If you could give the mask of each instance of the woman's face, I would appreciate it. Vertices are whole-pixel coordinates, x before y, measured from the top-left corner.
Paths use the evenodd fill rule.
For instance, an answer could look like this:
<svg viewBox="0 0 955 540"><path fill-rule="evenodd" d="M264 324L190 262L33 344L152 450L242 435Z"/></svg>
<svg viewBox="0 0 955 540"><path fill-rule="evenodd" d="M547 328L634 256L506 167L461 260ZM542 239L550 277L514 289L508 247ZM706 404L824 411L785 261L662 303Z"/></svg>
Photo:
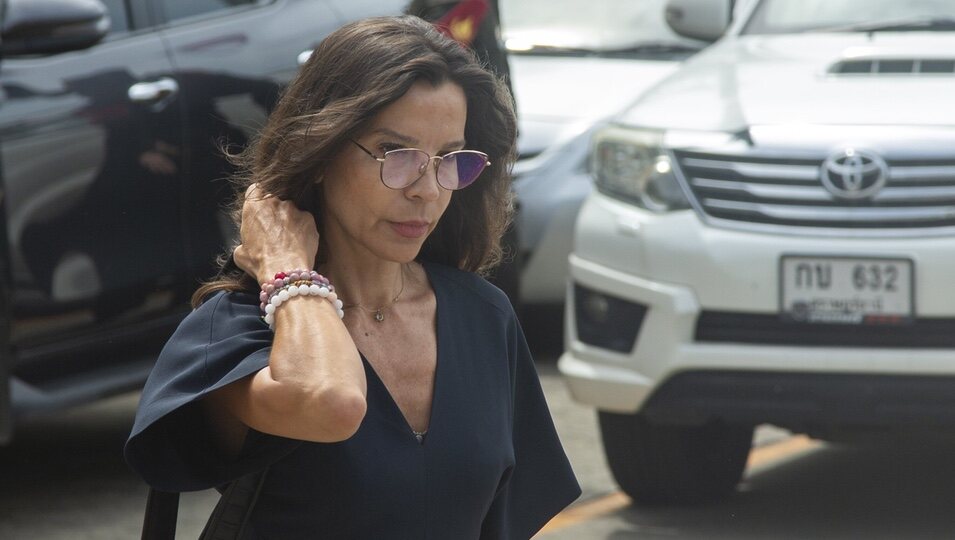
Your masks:
<svg viewBox="0 0 955 540"><path fill-rule="evenodd" d="M428 235L433 231L449 203L452 193L438 185L433 164L421 178L403 189L391 189L380 181L380 163L353 144L347 142L330 165L324 177L324 236L320 241L339 257L348 253L363 259L370 256L395 262L408 262L416 257ZM382 110L373 120L368 130L354 140L379 158L387 151L408 147L421 149L434 157L465 148L464 136L467 111L466 97L461 87L448 81L435 87L424 80L411 87L405 95Z"/></svg>

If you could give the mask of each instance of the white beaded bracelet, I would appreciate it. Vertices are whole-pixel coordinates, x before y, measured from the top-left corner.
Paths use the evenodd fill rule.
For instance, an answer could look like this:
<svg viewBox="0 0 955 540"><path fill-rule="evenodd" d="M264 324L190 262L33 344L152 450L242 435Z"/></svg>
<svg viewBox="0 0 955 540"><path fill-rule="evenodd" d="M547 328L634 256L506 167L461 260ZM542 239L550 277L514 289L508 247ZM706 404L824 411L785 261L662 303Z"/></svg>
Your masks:
<svg viewBox="0 0 955 540"><path fill-rule="evenodd" d="M260 307L263 313L263 319L272 331L274 329L275 313L279 306L290 299L299 296L318 296L331 302L340 318L344 318L343 304L326 278L312 271L301 270L288 273L281 272L277 274L273 282L263 284L260 296Z"/></svg>

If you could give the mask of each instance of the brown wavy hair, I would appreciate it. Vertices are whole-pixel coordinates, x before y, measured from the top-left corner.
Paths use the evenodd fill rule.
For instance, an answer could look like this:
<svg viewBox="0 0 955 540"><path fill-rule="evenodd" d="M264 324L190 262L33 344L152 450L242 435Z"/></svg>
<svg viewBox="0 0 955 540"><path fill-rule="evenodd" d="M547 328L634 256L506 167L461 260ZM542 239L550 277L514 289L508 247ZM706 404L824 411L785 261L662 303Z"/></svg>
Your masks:
<svg viewBox="0 0 955 540"><path fill-rule="evenodd" d="M229 156L239 168L235 178L237 195L232 206L232 218L238 225L246 186L256 182L263 193L294 202L298 208L312 213L321 233L322 184L316 182L346 142L361 135L373 118L385 107L402 97L417 81L424 80L436 86L449 80L463 88L467 103L465 134L468 147L488 153L491 164L475 184L453 194L446 212L424 244L418 258L481 273L494 267L501 259L500 239L512 219L513 205L509 175L515 156L516 120L507 85L482 66L473 52L438 32L430 23L413 16L369 18L345 25L325 38L285 91L255 142L240 153ZM233 249L219 257L220 274L194 292L193 307L218 290L258 290L258 284L233 263ZM319 249L315 264L327 260L328 254Z"/></svg>

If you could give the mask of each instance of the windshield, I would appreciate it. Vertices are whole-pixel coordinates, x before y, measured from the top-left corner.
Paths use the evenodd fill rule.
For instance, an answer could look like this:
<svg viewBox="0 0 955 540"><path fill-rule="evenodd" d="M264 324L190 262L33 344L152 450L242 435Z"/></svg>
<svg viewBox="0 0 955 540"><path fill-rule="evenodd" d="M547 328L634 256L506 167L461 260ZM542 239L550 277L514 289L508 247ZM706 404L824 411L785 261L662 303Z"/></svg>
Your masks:
<svg viewBox="0 0 955 540"><path fill-rule="evenodd" d="M952 30L955 23L955 1L951 0L762 0L744 29L743 34L775 34L825 30L834 31L856 31L861 32L888 31Z"/></svg>
<svg viewBox="0 0 955 540"><path fill-rule="evenodd" d="M664 21L664 0L499 0L503 40L509 51L518 53L571 54L633 53L638 54L663 54L698 50L703 46L700 42L677 36Z"/></svg>

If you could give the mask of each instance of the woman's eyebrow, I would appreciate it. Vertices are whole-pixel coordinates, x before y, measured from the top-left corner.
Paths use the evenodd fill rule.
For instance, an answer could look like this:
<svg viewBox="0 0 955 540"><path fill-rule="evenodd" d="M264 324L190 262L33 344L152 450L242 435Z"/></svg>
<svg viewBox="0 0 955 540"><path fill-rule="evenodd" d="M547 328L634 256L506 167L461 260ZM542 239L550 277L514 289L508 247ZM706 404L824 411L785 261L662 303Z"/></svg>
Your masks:
<svg viewBox="0 0 955 540"><path fill-rule="evenodd" d="M411 146L417 145L419 141L413 137L407 136L390 129L386 128L378 128L373 131L373 133L381 134L391 138L396 139L401 142Z"/></svg>
<svg viewBox="0 0 955 540"><path fill-rule="evenodd" d="M372 133L384 135L397 140L409 146L415 147L420 143L416 138L405 135L388 128L376 128ZM451 141L443 145L443 148L465 148L466 142L464 139Z"/></svg>
<svg viewBox="0 0 955 540"><path fill-rule="evenodd" d="M444 145L446 149L447 148L465 148L466 144L465 140L461 139L461 140L452 141Z"/></svg>

